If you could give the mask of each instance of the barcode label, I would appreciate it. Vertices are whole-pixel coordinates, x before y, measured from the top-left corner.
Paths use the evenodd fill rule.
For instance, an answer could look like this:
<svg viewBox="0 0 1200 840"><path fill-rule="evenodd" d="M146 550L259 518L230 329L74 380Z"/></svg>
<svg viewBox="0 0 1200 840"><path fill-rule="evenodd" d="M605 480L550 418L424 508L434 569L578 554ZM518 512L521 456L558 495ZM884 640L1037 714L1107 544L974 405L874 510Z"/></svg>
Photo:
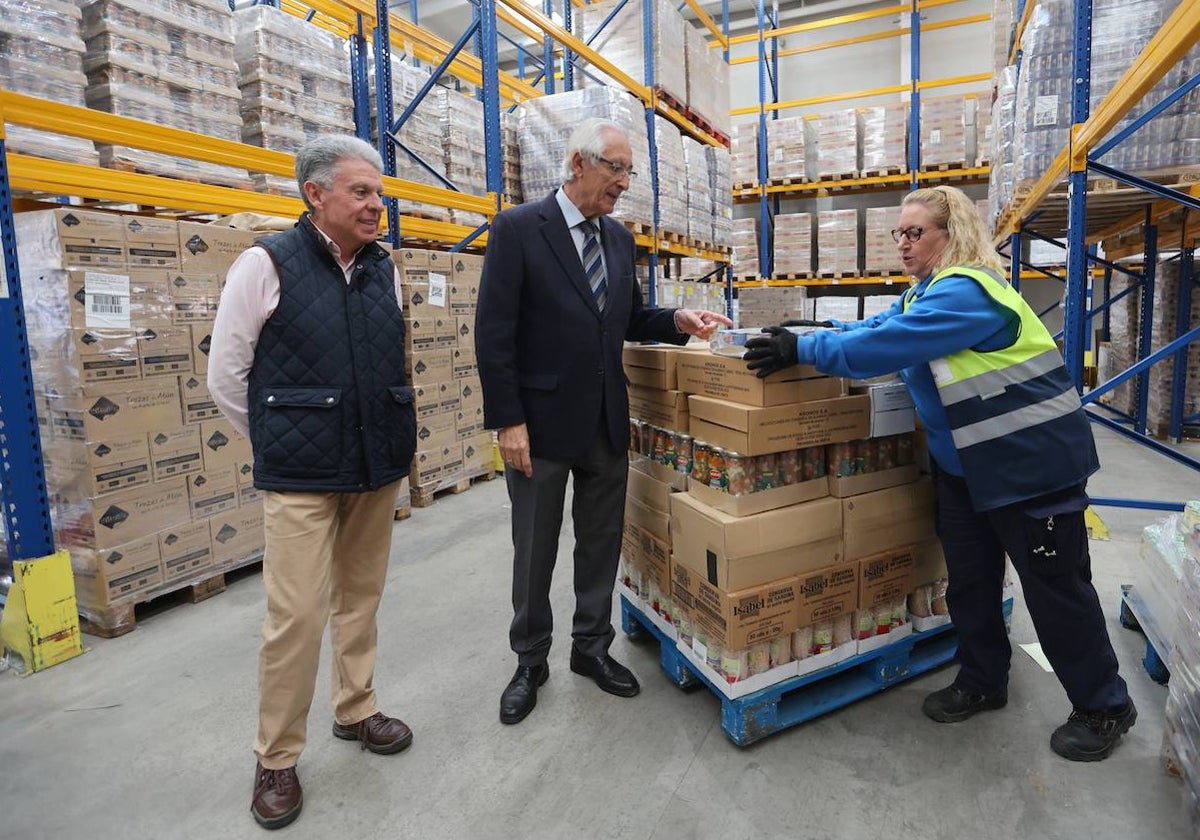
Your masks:
<svg viewBox="0 0 1200 840"><path fill-rule="evenodd" d="M119 275L96 272L85 272L85 320L88 327L107 327L130 328L130 278L126 275Z"/></svg>

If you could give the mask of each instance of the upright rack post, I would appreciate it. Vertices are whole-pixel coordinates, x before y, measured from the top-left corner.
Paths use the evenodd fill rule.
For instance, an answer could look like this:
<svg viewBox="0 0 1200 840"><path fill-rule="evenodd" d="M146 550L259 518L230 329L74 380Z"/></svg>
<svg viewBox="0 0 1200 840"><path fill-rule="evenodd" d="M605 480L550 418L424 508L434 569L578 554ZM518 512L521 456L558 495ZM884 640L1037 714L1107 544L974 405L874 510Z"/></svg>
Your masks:
<svg viewBox="0 0 1200 840"><path fill-rule="evenodd" d="M374 56L375 60L378 132L378 146L384 165L384 175L396 176L396 154L395 147L385 130L385 126L391 126L393 114L390 55L390 12L388 0L376 0L376 24L374 32ZM389 196L386 200L389 239L394 247L400 245L400 218L397 199Z"/></svg>
<svg viewBox="0 0 1200 840"><path fill-rule="evenodd" d="M912 0L910 15L910 91L909 159L910 190L917 190L920 153L920 28L920 19L919 0Z"/></svg>
<svg viewBox="0 0 1200 840"><path fill-rule="evenodd" d="M1064 318L1064 358L1067 369L1078 390L1083 391L1083 332L1085 321L1085 294L1088 277L1088 249L1086 241L1087 177L1086 149L1075 149L1075 143L1080 126L1087 121L1090 110L1092 0L1077 0L1074 20L1071 119L1071 148L1068 181L1067 288Z"/></svg>
<svg viewBox="0 0 1200 840"><path fill-rule="evenodd" d="M658 97L655 84L654 45L655 3L651 0L645 0L642 4L643 16L642 26L643 30L644 82L651 92L650 100L645 109L645 119L647 128L652 200L652 230L656 246L659 241L659 194L658 161L656 134L656 104ZM657 305L658 256L656 247L651 249L648 254L648 288L647 301L650 306Z"/></svg>

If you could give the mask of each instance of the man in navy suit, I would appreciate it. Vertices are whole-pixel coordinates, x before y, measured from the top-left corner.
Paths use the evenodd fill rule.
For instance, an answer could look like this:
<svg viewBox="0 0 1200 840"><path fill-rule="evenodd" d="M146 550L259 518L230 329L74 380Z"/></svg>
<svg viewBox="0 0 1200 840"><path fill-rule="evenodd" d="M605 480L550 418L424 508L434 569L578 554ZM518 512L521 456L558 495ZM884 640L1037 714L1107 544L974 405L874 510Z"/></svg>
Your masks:
<svg viewBox="0 0 1200 840"><path fill-rule="evenodd" d="M501 699L500 721L517 724L535 707L538 687L547 680L553 620L549 591L558 548L568 475L573 477L574 577L576 604L572 628L571 671L592 678L603 691L630 698L640 691L635 675L607 654L615 634L611 622L611 605L622 537L629 425L628 397L622 363L623 341L652 340L684 345L689 334L705 338L730 319L714 312L645 307L635 277L634 237L620 224L606 217L634 177L631 146L624 130L617 123L594 119L583 122L569 138L563 165L564 185L543 200L502 211L492 221L477 310L476 344L487 428L497 429L511 505L514 558L510 643L519 664Z"/></svg>

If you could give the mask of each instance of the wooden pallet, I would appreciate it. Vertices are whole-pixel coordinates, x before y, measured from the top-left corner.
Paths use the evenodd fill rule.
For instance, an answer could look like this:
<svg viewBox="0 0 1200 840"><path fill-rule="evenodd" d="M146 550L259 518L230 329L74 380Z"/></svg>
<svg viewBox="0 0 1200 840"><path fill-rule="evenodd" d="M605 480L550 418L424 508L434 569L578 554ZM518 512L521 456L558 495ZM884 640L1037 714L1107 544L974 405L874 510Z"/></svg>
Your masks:
<svg viewBox="0 0 1200 840"><path fill-rule="evenodd" d="M806 176L799 176L795 177L773 177L768 180L769 186L796 186L811 183L810 179Z"/></svg>
<svg viewBox="0 0 1200 840"><path fill-rule="evenodd" d="M862 171L861 176L865 178L872 177L882 177L905 174L909 171L906 166L894 165L896 166L890 166L866 169Z"/></svg>
<svg viewBox="0 0 1200 840"><path fill-rule="evenodd" d="M639 234L648 236L653 234L653 230L650 225L640 222L624 219L620 221L630 232L636 235Z"/></svg>
<svg viewBox="0 0 1200 840"><path fill-rule="evenodd" d="M436 499L444 495L455 495L468 491L476 482L493 480L497 476L497 472L493 469L487 471L463 477L454 481L425 487L410 487L411 504L413 508L424 508L432 506Z"/></svg>
<svg viewBox="0 0 1200 840"><path fill-rule="evenodd" d="M647 615L623 591L621 595L622 629L632 639L647 638L660 644L660 664L672 682L682 687L703 684L722 702L722 731L737 745L744 746L842 707L953 661L957 651L957 636L950 624L910 636L867 653L858 654L803 676L792 677L741 697L729 698L669 635L662 622Z"/></svg>
<svg viewBox="0 0 1200 840"><path fill-rule="evenodd" d="M857 180L859 176L858 172L852 171L845 173L827 173L818 175L815 181L819 183L848 180Z"/></svg>
<svg viewBox="0 0 1200 840"><path fill-rule="evenodd" d="M967 169L965 161L954 161L945 163L931 164L921 164L918 171L926 173L947 172L954 170Z"/></svg>
<svg viewBox="0 0 1200 840"><path fill-rule="evenodd" d="M898 271L887 269L868 269L861 272L859 276L868 277L890 277L899 273Z"/></svg>
<svg viewBox="0 0 1200 840"><path fill-rule="evenodd" d="M735 192L753 190L757 189L758 185L753 182L740 182L732 184Z"/></svg>
<svg viewBox="0 0 1200 840"><path fill-rule="evenodd" d="M660 230L659 235L660 237L668 242L679 245L683 245L686 244L686 237L674 231Z"/></svg>
<svg viewBox="0 0 1200 840"><path fill-rule="evenodd" d="M229 575L238 570L258 566L263 559L260 553L242 561L235 566L197 580L167 583L138 594L131 600L111 605L105 608L93 608L80 606L80 625L82 632L103 638L114 638L131 632L135 629L139 610L156 612L182 603L197 604L225 591Z"/></svg>
<svg viewBox="0 0 1200 840"><path fill-rule="evenodd" d="M154 163L148 164L117 157L102 163L102 168L134 174L142 174L171 179L183 183L200 184L225 187L254 192L254 184L248 175L245 179L233 177L211 179L200 175L174 169L166 164L160 166Z"/></svg>
<svg viewBox="0 0 1200 840"><path fill-rule="evenodd" d="M779 272L773 273L771 279L776 280L805 280L812 279L814 275L810 270L803 272Z"/></svg>
<svg viewBox="0 0 1200 840"><path fill-rule="evenodd" d="M675 95L661 86L655 86L654 90L657 97L666 103L668 106L686 116L688 116L689 109L685 103ZM696 120L692 119L693 123Z"/></svg>
<svg viewBox="0 0 1200 840"><path fill-rule="evenodd" d="M734 282L759 282L763 279L758 275L738 275L734 274L732 278Z"/></svg>
<svg viewBox="0 0 1200 840"><path fill-rule="evenodd" d="M837 280L854 278L858 276L857 271L841 272L831 272L819 271L813 275L817 279Z"/></svg>

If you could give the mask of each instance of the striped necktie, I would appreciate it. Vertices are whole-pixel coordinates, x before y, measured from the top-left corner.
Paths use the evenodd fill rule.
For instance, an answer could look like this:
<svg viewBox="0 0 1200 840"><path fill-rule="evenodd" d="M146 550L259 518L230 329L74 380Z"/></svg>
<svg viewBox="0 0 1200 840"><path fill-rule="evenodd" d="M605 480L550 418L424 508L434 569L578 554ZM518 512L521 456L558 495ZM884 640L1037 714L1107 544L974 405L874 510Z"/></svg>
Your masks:
<svg viewBox="0 0 1200 840"><path fill-rule="evenodd" d="M586 220L579 225L584 233L585 239L582 257L582 261L593 298L599 310L603 312L605 304L607 287L604 264L602 260L597 228L592 222Z"/></svg>

